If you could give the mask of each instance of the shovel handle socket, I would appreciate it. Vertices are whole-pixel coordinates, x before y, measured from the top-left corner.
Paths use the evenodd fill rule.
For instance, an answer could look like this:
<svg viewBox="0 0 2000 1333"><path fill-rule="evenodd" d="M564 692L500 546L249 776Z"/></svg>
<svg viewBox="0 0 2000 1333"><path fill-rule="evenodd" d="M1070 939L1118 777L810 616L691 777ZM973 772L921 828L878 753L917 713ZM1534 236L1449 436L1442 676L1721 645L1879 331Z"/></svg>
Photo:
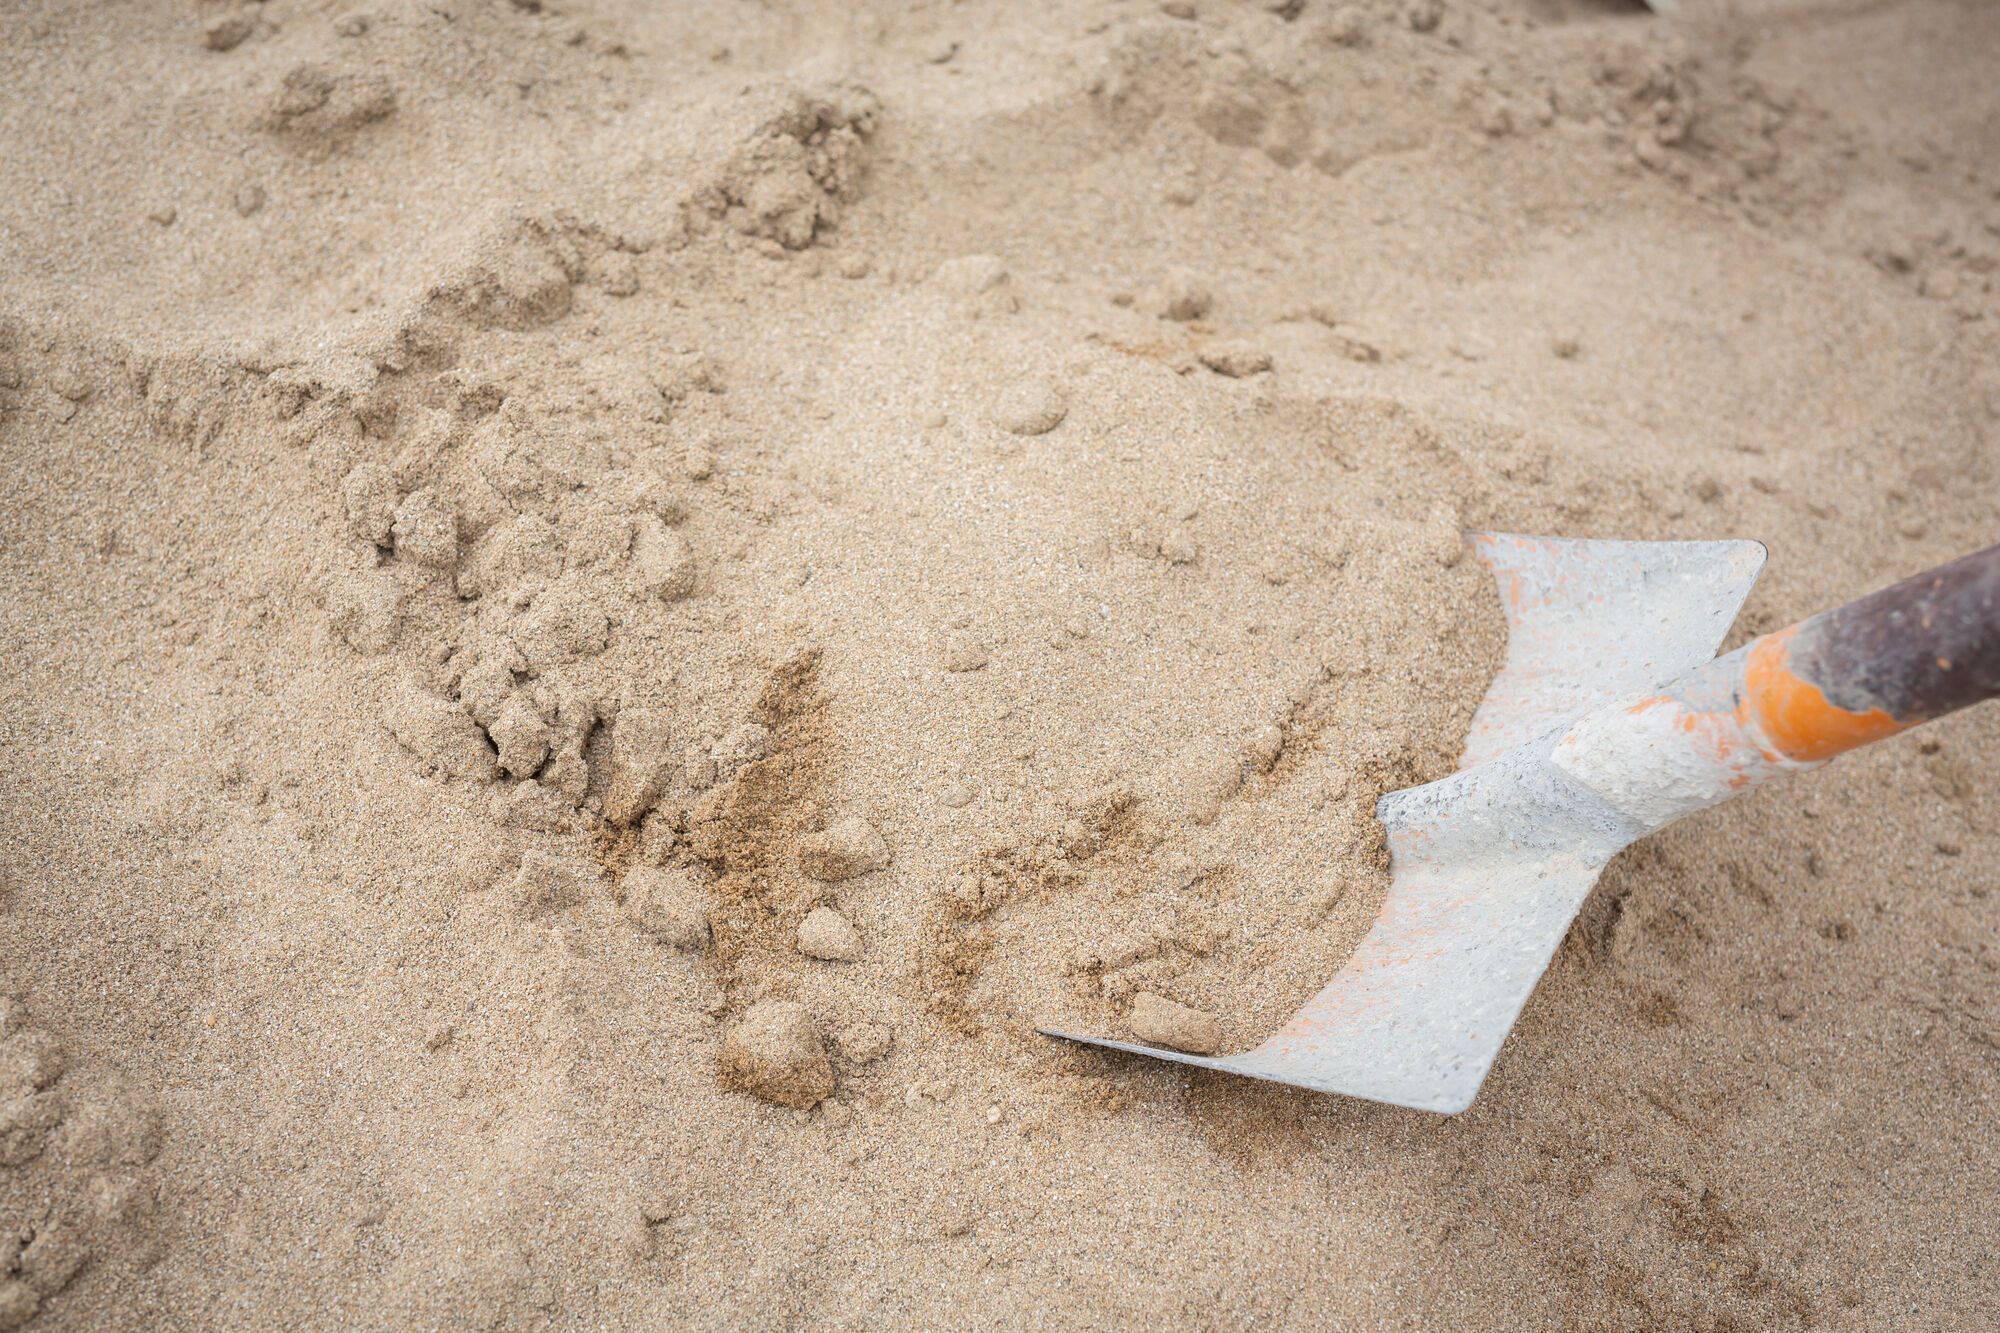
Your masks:
<svg viewBox="0 0 2000 1333"><path fill-rule="evenodd" d="M1834 756L2000 693L2000 546L1994 546L1751 642L1670 683L1658 694L1584 715L1557 741L1550 757L1556 766L1594 791L1648 832L1783 774L1815 766Z"/></svg>
<svg viewBox="0 0 2000 1333"><path fill-rule="evenodd" d="M1744 691L1764 736L1790 759L1817 762L2000 694L2000 545L1995 545L1754 641L1744 661Z"/></svg>

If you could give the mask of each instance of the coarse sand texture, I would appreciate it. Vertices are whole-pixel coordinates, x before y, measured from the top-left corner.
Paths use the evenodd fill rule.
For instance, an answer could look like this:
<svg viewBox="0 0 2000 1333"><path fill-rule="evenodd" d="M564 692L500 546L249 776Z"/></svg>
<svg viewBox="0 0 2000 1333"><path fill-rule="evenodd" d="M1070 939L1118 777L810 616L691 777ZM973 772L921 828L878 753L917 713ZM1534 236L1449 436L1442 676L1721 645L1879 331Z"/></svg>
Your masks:
<svg viewBox="0 0 2000 1333"><path fill-rule="evenodd" d="M2000 1326L2000 708L1975 709L1688 820L1612 862L1469 1112L1448 1119L1087 1050L1036 1035L1038 1025L1227 1053L1259 1041L1332 976L1375 918L1388 882L1378 796L1449 773L1506 644L1499 604L1462 531L1768 542L1771 559L1727 646L1996 540L2000 524L2000 7L1978 0L1681 0L1669 16L1609 0L1056 0L1031 4L585 0L7 0L0 14L0 1329L1246 1328L1977 1329Z"/></svg>

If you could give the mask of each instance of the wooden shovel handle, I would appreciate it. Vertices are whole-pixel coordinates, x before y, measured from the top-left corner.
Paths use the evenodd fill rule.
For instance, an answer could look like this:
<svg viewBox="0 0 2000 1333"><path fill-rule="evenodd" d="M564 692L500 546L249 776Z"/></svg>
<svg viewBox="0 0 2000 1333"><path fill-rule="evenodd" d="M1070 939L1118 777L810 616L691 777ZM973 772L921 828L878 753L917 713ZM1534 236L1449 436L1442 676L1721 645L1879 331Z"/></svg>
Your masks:
<svg viewBox="0 0 2000 1333"><path fill-rule="evenodd" d="M1746 700L1765 736L1791 759L1808 762L1821 760L2000 694L2000 545L1995 545L1764 637L1749 646L1743 674Z"/></svg>

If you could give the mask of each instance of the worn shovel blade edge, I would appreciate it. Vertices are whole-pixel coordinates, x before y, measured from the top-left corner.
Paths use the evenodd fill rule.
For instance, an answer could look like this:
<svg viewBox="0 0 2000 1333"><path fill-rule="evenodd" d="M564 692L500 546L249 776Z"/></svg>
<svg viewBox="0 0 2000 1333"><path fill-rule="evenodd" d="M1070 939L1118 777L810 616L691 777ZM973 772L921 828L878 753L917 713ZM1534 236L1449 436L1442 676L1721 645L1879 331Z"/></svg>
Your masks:
<svg viewBox="0 0 2000 1333"><path fill-rule="evenodd" d="M1090 1046L1169 1061L1175 1063L1325 1093L1337 1094L1382 1104L1449 1115L1457 1114L1469 1108L1479 1088L1476 1083L1469 1089L1455 1089L1426 1099L1376 1094L1365 1088L1350 1088L1314 1080L1308 1073L1259 1066L1252 1060L1255 1050L1233 1056L1206 1057L1146 1044L1080 1034L1053 1028L1037 1027L1037 1034Z"/></svg>
<svg viewBox="0 0 2000 1333"><path fill-rule="evenodd" d="M1068 1039L1210 1069L1419 1109L1455 1114L1471 1104L1508 1034L1605 863L1643 830L1548 762L1553 735L1434 783L1389 794L1378 805L1391 850L1392 881L1377 920L1341 970L1270 1038L1247 1052L1219 1058L1192 1056L1134 1043L1058 1032Z"/></svg>

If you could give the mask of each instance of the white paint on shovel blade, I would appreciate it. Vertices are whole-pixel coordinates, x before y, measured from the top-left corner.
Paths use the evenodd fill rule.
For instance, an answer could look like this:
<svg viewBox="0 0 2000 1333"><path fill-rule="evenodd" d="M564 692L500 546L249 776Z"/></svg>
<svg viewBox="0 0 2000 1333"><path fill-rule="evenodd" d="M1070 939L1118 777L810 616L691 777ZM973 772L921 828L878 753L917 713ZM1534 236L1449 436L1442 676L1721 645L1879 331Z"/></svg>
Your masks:
<svg viewBox="0 0 2000 1333"><path fill-rule="evenodd" d="M1474 551L1493 574L1509 630L1507 657L1469 726L1461 767L1475 766L1610 702L1644 693L1711 660L1764 564L1766 549L1758 542L1610 542L1482 533L1467 534Z"/></svg>

